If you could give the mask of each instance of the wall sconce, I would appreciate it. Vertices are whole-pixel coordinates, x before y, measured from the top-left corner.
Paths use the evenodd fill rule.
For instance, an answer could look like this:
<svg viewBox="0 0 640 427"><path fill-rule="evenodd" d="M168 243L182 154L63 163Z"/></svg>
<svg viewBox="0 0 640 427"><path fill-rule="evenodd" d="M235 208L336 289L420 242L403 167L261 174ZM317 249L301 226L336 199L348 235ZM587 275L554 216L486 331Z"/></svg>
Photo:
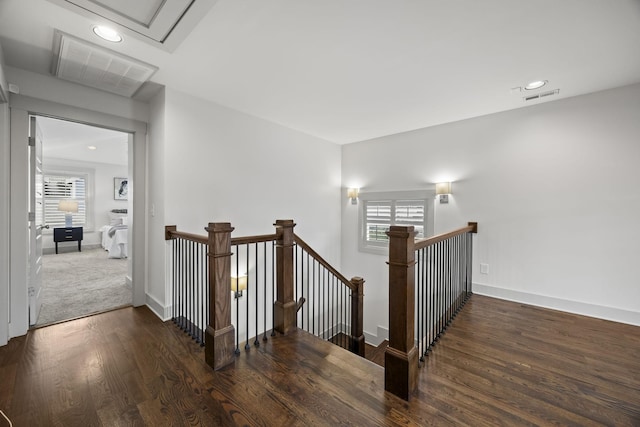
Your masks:
<svg viewBox="0 0 640 427"><path fill-rule="evenodd" d="M449 182L443 182L439 183L436 183L436 195L438 195L440 203L443 204L447 204L449 200L449 194L451 194L451 183Z"/></svg>
<svg viewBox="0 0 640 427"><path fill-rule="evenodd" d="M234 296L236 299L243 296L243 291L247 289L247 276L242 276L238 277L231 277L231 291L234 292Z"/></svg>
<svg viewBox="0 0 640 427"><path fill-rule="evenodd" d="M360 191L356 188L349 188L347 191L348 198L351 200L351 204L357 204L357 200L359 192Z"/></svg>
<svg viewBox="0 0 640 427"><path fill-rule="evenodd" d="M74 200L70 200L60 200L58 206L58 210L65 212L65 228L72 228L72 214L78 212L78 202Z"/></svg>

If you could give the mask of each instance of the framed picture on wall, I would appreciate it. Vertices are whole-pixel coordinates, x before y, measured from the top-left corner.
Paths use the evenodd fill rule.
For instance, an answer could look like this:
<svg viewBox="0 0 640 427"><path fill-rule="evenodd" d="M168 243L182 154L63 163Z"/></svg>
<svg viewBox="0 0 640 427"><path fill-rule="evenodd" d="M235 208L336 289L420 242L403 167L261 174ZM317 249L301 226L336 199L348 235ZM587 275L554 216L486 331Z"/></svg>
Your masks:
<svg viewBox="0 0 640 427"><path fill-rule="evenodd" d="M114 180L114 200L128 200L128 178L119 178L115 177Z"/></svg>

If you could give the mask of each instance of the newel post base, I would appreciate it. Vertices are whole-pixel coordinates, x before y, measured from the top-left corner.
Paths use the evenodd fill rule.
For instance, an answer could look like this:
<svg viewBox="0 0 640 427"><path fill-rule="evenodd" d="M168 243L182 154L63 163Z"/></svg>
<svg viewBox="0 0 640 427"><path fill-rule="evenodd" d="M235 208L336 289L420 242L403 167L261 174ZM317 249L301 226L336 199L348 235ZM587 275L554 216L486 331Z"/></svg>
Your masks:
<svg viewBox="0 0 640 427"><path fill-rule="evenodd" d="M274 330L282 334L286 334L296 327L296 309L297 305L294 299L294 261L293 257L294 243L294 230L295 224L293 220L277 220L274 225L276 229L276 300L274 304Z"/></svg>
<svg viewBox="0 0 640 427"><path fill-rule="evenodd" d="M235 329L233 325L230 325L222 329L215 330L208 324L205 334L205 362L215 370L220 369L234 362L235 360Z"/></svg>
<svg viewBox="0 0 640 427"><path fill-rule="evenodd" d="M405 400L409 400L412 393L416 390L418 374L418 348L414 347L406 353L387 346L385 353L385 390Z"/></svg>
<svg viewBox="0 0 640 427"><path fill-rule="evenodd" d="M235 329L231 322L231 294L230 289L231 255L231 234L234 229L230 223L210 223L206 229L208 233L208 251L207 255L209 270L208 282L209 286L209 323L206 328L205 335L205 362L215 370L221 369L235 361Z"/></svg>

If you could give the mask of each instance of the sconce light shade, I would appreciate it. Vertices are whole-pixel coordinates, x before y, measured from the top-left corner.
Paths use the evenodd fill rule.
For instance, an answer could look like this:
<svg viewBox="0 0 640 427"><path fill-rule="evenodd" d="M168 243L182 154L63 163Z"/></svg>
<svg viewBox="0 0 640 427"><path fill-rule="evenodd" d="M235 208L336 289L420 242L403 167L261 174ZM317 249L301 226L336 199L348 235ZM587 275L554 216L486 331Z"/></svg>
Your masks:
<svg viewBox="0 0 640 427"><path fill-rule="evenodd" d="M359 192L360 191L356 188L349 188L347 191L348 198L350 199L352 204L357 204L357 200Z"/></svg>
<svg viewBox="0 0 640 427"><path fill-rule="evenodd" d="M440 204L447 204L449 200L449 194L451 194L451 183L449 182L443 182L439 183L436 183L436 195L438 195L439 200Z"/></svg>
<svg viewBox="0 0 640 427"><path fill-rule="evenodd" d="M447 194L451 194L451 183L449 182L442 182L440 183L436 183L436 194L438 195Z"/></svg>
<svg viewBox="0 0 640 427"><path fill-rule="evenodd" d="M247 276L240 276L238 277L231 277L231 291L234 292L235 299L243 296L243 291L247 289Z"/></svg>

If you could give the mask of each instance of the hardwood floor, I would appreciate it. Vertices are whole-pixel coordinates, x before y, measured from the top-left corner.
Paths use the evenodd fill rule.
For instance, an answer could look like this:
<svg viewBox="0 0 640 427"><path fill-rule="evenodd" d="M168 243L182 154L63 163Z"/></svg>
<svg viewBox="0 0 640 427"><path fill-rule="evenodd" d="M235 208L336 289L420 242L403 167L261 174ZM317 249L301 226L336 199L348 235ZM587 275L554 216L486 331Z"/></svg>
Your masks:
<svg viewBox="0 0 640 427"><path fill-rule="evenodd" d="M386 348L388 347L388 340L385 340L376 347L365 343L365 355L366 359L371 361L379 366L384 367L384 360Z"/></svg>
<svg viewBox="0 0 640 427"><path fill-rule="evenodd" d="M595 425L640 426L640 328L547 310L474 295L421 367L419 390L408 403L384 392L384 373L382 367L301 331L271 339L237 357L235 365L214 373L204 362L203 349L169 322L161 323L147 308L127 308L31 331L0 349L0 409L9 416L15 426L179 425L359 425L492 425Z"/></svg>

